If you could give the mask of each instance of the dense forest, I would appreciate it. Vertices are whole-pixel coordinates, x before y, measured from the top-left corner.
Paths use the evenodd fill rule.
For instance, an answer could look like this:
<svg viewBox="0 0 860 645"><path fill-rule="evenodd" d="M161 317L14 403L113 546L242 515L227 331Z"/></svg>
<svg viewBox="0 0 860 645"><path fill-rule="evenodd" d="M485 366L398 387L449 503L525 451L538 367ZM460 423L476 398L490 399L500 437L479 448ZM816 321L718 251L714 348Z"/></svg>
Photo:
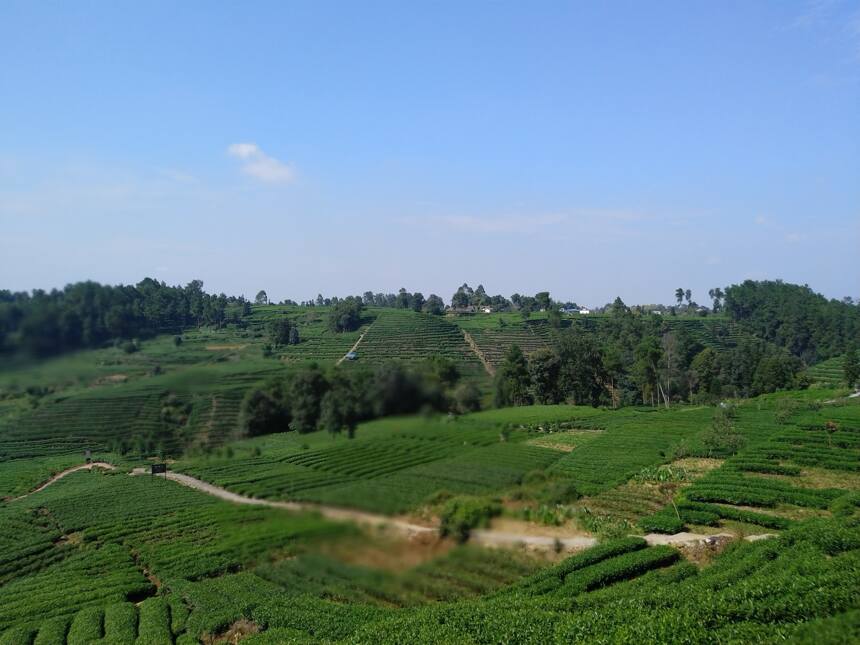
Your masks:
<svg viewBox="0 0 860 645"><path fill-rule="evenodd" d="M728 287L725 292L725 311L755 336L784 348L808 364L844 353L860 341L860 307L849 298L842 301L829 300L813 292L807 285L801 286L775 281L748 281Z"/></svg>
<svg viewBox="0 0 860 645"><path fill-rule="evenodd" d="M22 350L37 356L45 356L75 349L97 347L111 341L147 337L158 333L181 330L192 326L209 325L217 327L238 322L250 311L250 304L244 298L210 294L203 291L203 283L196 279L184 287L170 286L147 277L135 286L108 286L89 281L68 285L62 290L23 292L0 291L0 350Z"/></svg>

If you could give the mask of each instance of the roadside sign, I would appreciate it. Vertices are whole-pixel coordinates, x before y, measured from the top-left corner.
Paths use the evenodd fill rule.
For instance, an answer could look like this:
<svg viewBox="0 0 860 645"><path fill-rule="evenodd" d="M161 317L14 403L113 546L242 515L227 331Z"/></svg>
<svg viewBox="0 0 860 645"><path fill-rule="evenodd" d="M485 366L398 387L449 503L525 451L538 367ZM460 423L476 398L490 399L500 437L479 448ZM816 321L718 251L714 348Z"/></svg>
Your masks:
<svg viewBox="0 0 860 645"><path fill-rule="evenodd" d="M90 449L86 449L84 453L84 455L85 459L88 464L91 462L92 458L91 450Z"/></svg>
<svg viewBox="0 0 860 645"><path fill-rule="evenodd" d="M160 474L165 474L166 476L167 470L167 464L163 463L159 464L151 464L151 475Z"/></svg>

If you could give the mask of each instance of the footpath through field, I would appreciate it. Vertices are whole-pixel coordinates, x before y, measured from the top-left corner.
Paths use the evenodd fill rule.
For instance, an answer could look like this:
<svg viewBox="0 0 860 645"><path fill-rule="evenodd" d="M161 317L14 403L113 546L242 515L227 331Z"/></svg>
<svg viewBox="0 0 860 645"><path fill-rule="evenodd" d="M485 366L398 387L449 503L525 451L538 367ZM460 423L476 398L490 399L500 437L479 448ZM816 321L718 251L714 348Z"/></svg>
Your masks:
<svg viewBox="0 0 860 645"><path fill-rule="evenodd" d="M438 527L417 524L401 519L349 509L294 502L276 501L247 497L181 473L167 472L166 478L194 489L234 503L272 507L286 510L319 512L323 517L338 521L351 521L358 524L379 527L389 527L408 536L426 535L438 532ZM557 538L544 536L487 529L478 529L470 532L470 543L486 546L505 547L525 546L539 550L561 549L567 551L581 550L597 545L597 538L578 536ZM729 540L737 538L734 534L724 533L709 535L683 532L674 535L648 534L643 537L649 545L691 546L711 543L715 540ZM773 537L772 533L745 537L749 541ZM144 468L135 468L131 474L142 475L146 473Z"/></svg>
<svg viewBox="0 0 860 645"><path fill-rule="evenodd" d="M83 470L90 470L95 467L101 468L109 470L114 470L115 466L106 462L94 462L72 467L58 473L42 484L28 493L12 499L13 502L22 499L39 492L71 473Z"/></svg>
<svg viewBox="0 0 860 645"><path fill-rule="evenodd" d="M357 524L379 528L389 528L409 537L438 534L438 527L413 523L408 520L350 509L306 503L268 500L244 496L185 474L169 471L163 477L182 485L232 503L276 508L291 511L316 512L331 520L353 522ZM471 531L470 542L489 547L510 547L525 546L533 549L574 551L588 548L597 544L597 538L583 536L555 537L489 529L479 529ZM691 546L711 543L715 540L734 540L736 535L725 533L707 535L684 532L673 535L649 534L643 537L649 545ZM69 468L57 474L34 490L10 501L19 500L39 492L71 473L96 468L115 470L115 466L106 462L94 462ZM772 534L745 536L747 542L776 537ZM147 468L139 467L133 469L129 475L138 476L147 474Z"/></svg>

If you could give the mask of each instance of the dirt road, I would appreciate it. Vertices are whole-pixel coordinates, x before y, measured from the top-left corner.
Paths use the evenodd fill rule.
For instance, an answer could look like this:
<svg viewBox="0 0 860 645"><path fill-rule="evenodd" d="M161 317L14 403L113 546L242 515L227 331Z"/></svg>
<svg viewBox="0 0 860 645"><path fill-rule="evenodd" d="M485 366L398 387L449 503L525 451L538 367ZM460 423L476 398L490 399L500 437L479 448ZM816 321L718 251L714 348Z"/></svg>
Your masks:
<svg viewBox="0 0 860 645"><path fill-rule="evenodd" d="M95 467L101 468L109 470L114 470L115 466L106 462L93 462L88 464L84 464L66 469L55 475L50 479L28 493L12 499L11 501L16 501L22 499L39 492L71 473L83 470L90 470Z"/></svg>
<svg viewBox="0 0 860 645"><path fill-rule="evenodd" d="M316 512L330 520L353 522L360 525L395 531L408 537L436 535L439 527L415 523L407 519L387 516L351 509L296 502L268 500L244 496L185 474L167 471L165 478L182 485L232 503L275 508L292 511ZM523 547L539 550L577 551L594 546L597 542L596 538L579 535L567 537L552 537L521 532L490 529L474 529L470 535L470 542L489 547ZM712 535L689 533L679 533L674 535L648 534L643 537L649 545L690 546L709 543L715 540L736 539L733 534L723 533ZM95 462L73 467L60 472L34 490L10 501L19 500L39 492L71 473L96 468L115 470L115 466L106 462ZM743 539L750 541L777 537L773 534L751 535ZM148 474L147 468L139 467L133 469L130 475L139 476Z"/></svg>

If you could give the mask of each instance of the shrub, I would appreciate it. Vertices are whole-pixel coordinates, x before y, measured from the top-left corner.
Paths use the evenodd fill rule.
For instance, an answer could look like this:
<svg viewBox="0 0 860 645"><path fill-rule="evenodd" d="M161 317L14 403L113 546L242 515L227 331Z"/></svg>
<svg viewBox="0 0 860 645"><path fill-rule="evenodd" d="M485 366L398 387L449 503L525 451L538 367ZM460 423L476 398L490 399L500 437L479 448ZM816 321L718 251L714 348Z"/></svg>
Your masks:
<svg viewBox="0 0 860 645"><path fill-rule="evenodd" d="M453 535L461 542L465 542L469 536L471 529L488 525L490 519L500 514L501 510L499 504L493 501L478 497L460 496L448 500L442 509L440 531L442 536Z"/></svg>

